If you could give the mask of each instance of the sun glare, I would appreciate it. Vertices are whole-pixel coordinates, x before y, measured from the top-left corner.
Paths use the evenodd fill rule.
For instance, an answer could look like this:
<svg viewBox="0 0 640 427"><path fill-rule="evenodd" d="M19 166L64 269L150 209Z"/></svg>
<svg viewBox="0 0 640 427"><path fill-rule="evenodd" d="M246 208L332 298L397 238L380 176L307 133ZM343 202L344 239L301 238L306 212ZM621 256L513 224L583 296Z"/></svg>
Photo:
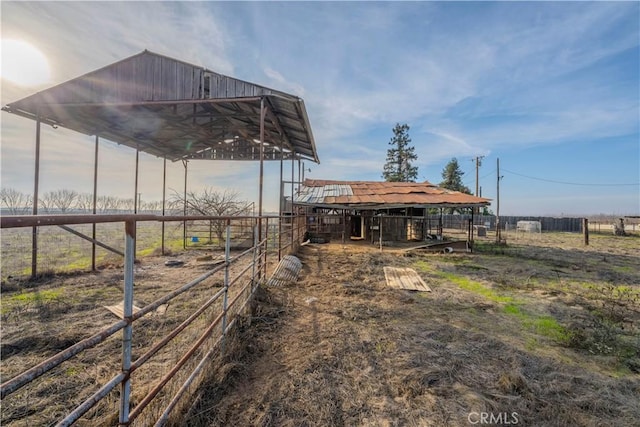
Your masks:
<svg viewBox="0 0 640 427"><path fill-rule="evenodd" d="M0 78L21 86L34 86L49 82L50 77L50 68L46 57L42 52L32 45L22 40L2 39L1 46L1 55Z"/></svg>

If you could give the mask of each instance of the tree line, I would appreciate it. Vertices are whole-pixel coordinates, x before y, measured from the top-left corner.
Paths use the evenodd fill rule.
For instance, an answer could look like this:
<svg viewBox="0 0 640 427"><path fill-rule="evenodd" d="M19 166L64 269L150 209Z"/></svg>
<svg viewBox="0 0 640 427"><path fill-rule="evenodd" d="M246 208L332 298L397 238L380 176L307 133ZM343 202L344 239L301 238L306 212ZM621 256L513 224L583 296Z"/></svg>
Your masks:
<svg viewBox="0 0 640 427"><path fill-rule="evenodd" d="M63 189L46 192L38 199L38 213L59 213L84 212L93 212L93 195L89 193L81 193L74 190ZM4 188L0 188L0 201L2 209L7 213L13 215L22 215L31 213L33 208L33 196L19 191L13 188ZM133 211L135 202L133 198L125 198L114 196L97 196L96 201L96 212L105 213L116 211ZM162 207L161 201L140 201L138 211L160 211Z"/></svg>
<svg viewBox="0 0 640 427"><path fill-rule="evenodd" d="M188 191L186 198L175 190L165 202L165 211L170 214L181 214L186 211L187 215L230 216L245 214L251 214L252 203L239 199L239 193L231 190L218 191L212 188L206 188L198 192L194 191ZM46 192L38 200L38 211L45 214L50 213L65 214L77 212L88 213L93 212L93 195L89 193L80 193L73 190L63 189ZM0 188L0 205L5 213L11 215L22 215L31 214L33 207L33 197L12 188ZM101 214L126 211L133 212L136 201L132 198L124 198L113 196L97 196L96 201L96 212ZM152 212L156 213L162 211L162 202L139 200L137 212Z"/></svg>

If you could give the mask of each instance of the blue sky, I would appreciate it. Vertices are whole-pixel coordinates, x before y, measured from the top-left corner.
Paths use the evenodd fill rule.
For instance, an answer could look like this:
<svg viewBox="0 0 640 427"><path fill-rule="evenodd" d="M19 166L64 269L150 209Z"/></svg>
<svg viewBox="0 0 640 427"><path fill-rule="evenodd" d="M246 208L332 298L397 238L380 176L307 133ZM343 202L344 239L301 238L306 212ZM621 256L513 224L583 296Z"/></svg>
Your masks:
<svg viewBox="0 0 640 427"><path fill-rule="evenodd" d="M479 173L483 196L496 199L496 158L501 158L500 214L531 215L640 214L640 4L636 2L496 2L285 2L72 2L1 2L2 39L25 40L45 54L51 71L47 82L34 86L19 86L4 78L6 67L25 59L2 51L2 105L147 49L304 98L322 164L305 163L306 177L319 179L380 180L393 125L407 122L418 157L419 179L439 183L444 165L455 156L462 167L466 186L475 189L474 157L485 156ZM66 187L89 193L92 187L93 138L65 130L45 128L42 141L41 193ZM31 193L33 185L34 122L2 112L2 185ZM209 162L190 162L189 187L194 190L206 186L237 189L246 200L257 200L258 164ZM103 141L100 148L98 193L132 198L135 151ZM142 154L139 186L144 200L161 199L162 160ZM273 162L266 167L266 209L277 209L279 164ZM184 185L182 164L169 165L168 187L179 190Z"/></svg>

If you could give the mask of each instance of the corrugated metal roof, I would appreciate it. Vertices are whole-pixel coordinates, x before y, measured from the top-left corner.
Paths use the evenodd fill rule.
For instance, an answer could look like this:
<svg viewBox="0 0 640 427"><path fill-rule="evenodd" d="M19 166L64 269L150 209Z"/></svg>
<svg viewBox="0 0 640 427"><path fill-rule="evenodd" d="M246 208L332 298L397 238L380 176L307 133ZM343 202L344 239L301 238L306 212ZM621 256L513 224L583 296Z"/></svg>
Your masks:
<svg viewBox="0 0 640 427"><path fill-rule="evenodd" d="M264 124L264 159L269 160L280 160L281 144L286 158L303 158L319 162L313 136L303 100L296 96L216 73L210 70L145 50L138 54L7 105L2 110L35 120L39 117L42 123L64 127L89 135L96 135L170 160L189 159L256 160L260 158L260 113L262 100L266 109Z"/></svg>
<svg viewBox="0 0 640 427"><path fill-rule="evenodd" d="M294 199L296 204L344 208L371 209L392 207L425 206L448 207L470 207L485 206L490 204L490 199L482 198L438 187L428 182L418 183L355 181L311 180L307 179Z"/></svg>

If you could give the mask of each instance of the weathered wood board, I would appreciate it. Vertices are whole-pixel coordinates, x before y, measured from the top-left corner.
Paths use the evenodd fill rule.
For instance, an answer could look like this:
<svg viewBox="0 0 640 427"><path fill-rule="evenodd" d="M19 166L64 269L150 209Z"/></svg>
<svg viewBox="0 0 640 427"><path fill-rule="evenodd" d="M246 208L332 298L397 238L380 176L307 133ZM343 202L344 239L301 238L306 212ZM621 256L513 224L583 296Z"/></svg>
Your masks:
<svg viewBox="0 0 640 427"><path fill-rule="evenodd" d="M124 302L120 302L120 303L110 306L104 306L104 309L105 308L114 314L119 318L122 319L124 318L123 303ZM135 306L137 305L133 305L133 312L134 314L138 312L142 308Z"/></svg>
<svg viewBox="0 0 640 427"><path fill-rule="evenodd" d="M384 266L384 271L386 280L389 287L400 289L421 291L430 292L430 288L417 273L413 268L402 268L390 267Z"/></svg>

